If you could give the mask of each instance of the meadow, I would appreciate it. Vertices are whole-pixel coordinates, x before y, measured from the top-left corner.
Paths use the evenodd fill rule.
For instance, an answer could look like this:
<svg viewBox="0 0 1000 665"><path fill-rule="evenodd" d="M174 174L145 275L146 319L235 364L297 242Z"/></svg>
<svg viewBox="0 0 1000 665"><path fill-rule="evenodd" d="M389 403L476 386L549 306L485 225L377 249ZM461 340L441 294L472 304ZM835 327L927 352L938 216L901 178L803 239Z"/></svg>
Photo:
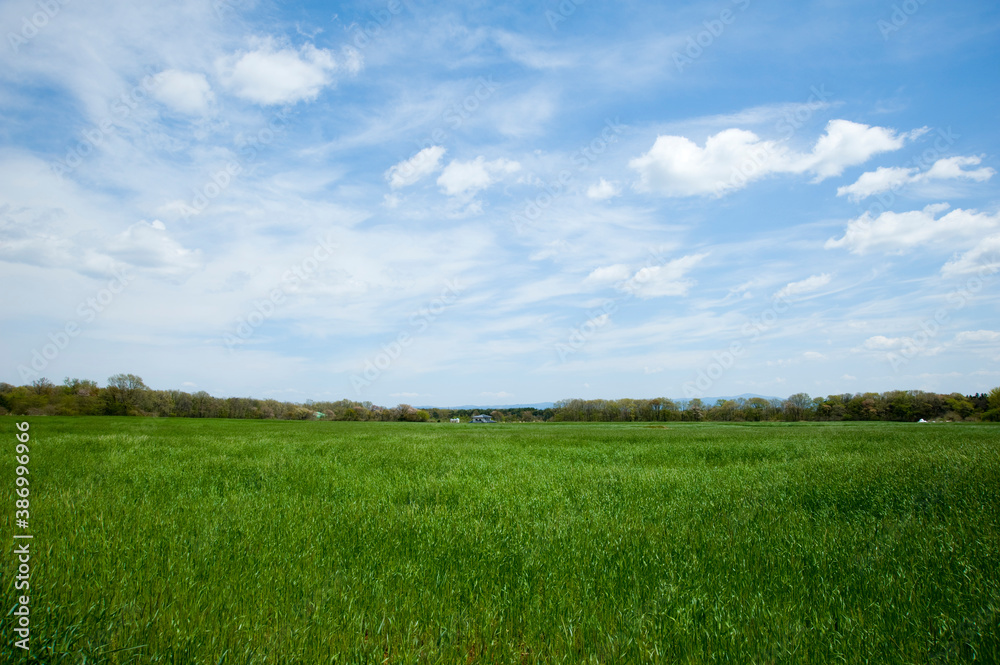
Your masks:
<svg viewBox="0 0 1000 665"><path fill-rule="evenodd" d="M409 663L1000 663L1000 426L984 424L504 424L498 425L31 417L32 634L30 659L12 647L13 616L4 612L0 658L3 662L228 664ZM7 544L14 530L14 417L5 417L4 506L0 519ZM7 545L1 562L4 607L16 605L15 558Z"/></svg>

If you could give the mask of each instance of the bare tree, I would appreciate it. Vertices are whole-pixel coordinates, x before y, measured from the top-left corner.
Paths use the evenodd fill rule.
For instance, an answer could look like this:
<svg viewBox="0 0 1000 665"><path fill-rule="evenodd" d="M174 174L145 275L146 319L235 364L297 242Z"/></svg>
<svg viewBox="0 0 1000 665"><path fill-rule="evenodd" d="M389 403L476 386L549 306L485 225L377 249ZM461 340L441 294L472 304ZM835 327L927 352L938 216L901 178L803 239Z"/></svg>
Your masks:
<svg viewBox="0 0 1000 665"><path fill-rule="evenodd" d="M42 377L32 382L31 386L34 392L39 395L46 395L51 394L54 388L54 384L46 378Z"/></svg>

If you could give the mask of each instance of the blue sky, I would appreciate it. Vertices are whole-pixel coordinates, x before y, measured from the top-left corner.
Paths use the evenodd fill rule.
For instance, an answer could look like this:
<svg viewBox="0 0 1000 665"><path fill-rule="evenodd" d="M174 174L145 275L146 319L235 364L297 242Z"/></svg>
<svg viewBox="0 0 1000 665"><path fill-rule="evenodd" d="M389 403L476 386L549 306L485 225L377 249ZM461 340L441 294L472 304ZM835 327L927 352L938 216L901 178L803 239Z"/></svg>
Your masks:
<svg viewBox="0 0 1000 665"><path fill-rule="evenodd" d="M356 3L180 2L151 7L115 0L98 3L14 0L0 5L0 279L3 285L0 379L15 384L136 372L152 387L290 400L355 398L382 404L525 403L575 397L702 397L746 392L778 396L906 389L970 393L1000 385L1000 210L998 206L1000 7L979 1L644 2L440 3L398 0Z"/></svg>

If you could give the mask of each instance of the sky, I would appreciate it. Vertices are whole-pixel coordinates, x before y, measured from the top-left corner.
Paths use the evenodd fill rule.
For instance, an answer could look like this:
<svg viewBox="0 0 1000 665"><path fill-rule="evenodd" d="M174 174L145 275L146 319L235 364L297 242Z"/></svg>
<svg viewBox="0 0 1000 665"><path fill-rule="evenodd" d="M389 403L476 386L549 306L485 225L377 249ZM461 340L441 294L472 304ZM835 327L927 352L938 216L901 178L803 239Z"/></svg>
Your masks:
<svg viewBox="0 0 1000 665"><path fill-rule="evenodd" d="M349 399L387 405L515 404L578 398L824 395L902 389L971 394L1000 385L1000 113L1000 5L979 0L641 2L581 0L500 3L391 0L346 3L210 0L161 3L6 0L0 6L0 381L16 384L134 373L152 388L297 401Z"/></svg>

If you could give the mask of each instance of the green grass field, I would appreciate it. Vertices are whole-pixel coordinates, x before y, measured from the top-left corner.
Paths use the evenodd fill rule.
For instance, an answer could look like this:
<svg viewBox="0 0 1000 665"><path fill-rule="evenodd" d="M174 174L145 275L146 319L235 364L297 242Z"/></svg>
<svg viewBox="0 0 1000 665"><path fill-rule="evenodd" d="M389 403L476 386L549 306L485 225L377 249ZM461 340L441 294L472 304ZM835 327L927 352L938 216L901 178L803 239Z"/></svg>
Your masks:
<svg viewBox="0 0 1000 665"><path fill-rule="evenodd" d="M42 663L710 663L1000 663L1000 425L871 424L732 425L554 424L494 425L189 420L31 417L32 657ZM14 608L14 423L0 418L5 433L3 594L5 608ZM13 643L13 616L3 618L3 662L23 662Z"/></svg>

